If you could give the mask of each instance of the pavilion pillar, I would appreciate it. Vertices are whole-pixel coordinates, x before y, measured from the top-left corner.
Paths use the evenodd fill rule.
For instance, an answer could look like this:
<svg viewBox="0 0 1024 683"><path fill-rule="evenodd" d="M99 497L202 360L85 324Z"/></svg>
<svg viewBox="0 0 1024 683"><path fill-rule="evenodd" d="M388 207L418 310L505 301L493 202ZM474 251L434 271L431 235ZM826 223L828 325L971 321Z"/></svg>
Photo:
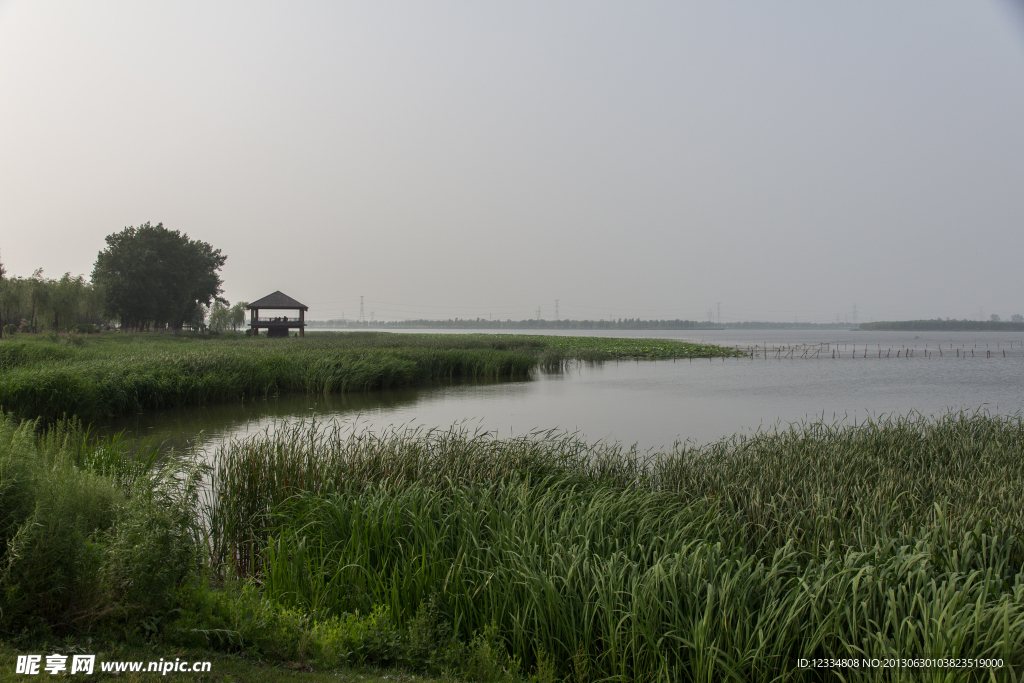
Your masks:
<svg viewBox="0 0 1024 683"><path fill-rule="evenodd" d="M304 337L304 310L300 309L299 311L300 333L300 337Z"/></svg>

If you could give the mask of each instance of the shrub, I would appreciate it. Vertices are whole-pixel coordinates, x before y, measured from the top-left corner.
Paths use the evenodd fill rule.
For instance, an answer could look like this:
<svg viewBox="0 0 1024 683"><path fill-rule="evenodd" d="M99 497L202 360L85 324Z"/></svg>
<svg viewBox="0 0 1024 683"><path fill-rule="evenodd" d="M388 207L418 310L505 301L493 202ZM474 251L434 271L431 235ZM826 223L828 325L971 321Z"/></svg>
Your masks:
<svg viewBox="0 0 1024 683"><path fill-rule="evenodd" d="M152 458L135 459L116 442L91 446L84 443L83 430L75 424L59 424L37 439L34 422L17 422L9 416L0 419L0 634L86 631L99 622L145 620L169 608L175 588L197 569L201 556L197 504L201 468L190 461L172 457L157 467Z"/></svg>

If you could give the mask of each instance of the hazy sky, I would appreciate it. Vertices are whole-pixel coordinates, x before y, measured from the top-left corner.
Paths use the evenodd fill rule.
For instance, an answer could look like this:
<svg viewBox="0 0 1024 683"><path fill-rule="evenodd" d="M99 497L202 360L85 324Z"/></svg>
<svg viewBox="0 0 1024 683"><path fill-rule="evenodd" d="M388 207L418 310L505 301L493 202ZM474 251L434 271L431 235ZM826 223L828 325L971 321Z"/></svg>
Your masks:
<svg viewBox="0 0 1024 683"><path fill-rule="evenodd" d="M858 309L859 320L1024 313L1024 12L998 1L760 2L182 2L0 2L0 253L12 275L89 273L107 234L148 221L186 232L226 252L225 295L234 303L280 289L311 306L310 318L354 317L361 293L378 319L458 316L553 317L556 298L562 317L704 318L721 301L722 320L833 321Z"/></svg>

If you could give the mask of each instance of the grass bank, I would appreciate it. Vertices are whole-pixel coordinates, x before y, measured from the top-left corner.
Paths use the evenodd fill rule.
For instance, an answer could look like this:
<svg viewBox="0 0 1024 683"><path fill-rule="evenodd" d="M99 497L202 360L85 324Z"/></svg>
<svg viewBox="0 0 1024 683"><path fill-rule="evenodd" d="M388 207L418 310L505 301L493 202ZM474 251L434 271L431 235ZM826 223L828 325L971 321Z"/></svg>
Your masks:
<svg viewBox="0 0 1024 683"><path fill-rule="evenodd" d="M118 441L93 442L73 425L59 424L42 433L9 417L0 420L0 637L22 652L48 646L89 650L113 639L121 647L233 653L246 661L280 662L327 672L345 666L390 665L469 680L776 681L1021 680L1024 667L1024 421L981 414L951 414L938 418L912 417L845 427L816 423L652 455L552 433L504 440L460 431L349 432L331 425L304 424L230 443L220 451L209 474L189 458L127 458ZM930 657L1001 659L1000 669L802 669L798 659ZM212 474L212 490L204 497L197 483Z"/></svg>
<svg viewBox="0 0 1024 683"><path fill-rule="evenodd" d="M39 433L36 423L0 415L0 680L33 680L35 676L15 676L15 664L18 654L92 654L97 656L94 676L71 676L81 680L105 679L100 663L113 661L212 660L216 668L199 679L217 681L331 680L413 680L410 671L471 680L510 680L509 663L496 634L483 634L464 643L455 640L437 612L425 609L418 618L399 627L383 608L329 618L315 610L296 610L266 597L258 582L215 573L208 550L208 498L201 493L207 469L192 458L145 451L140 454L117 439L95 440L74 423L59 423ZM119 680L151 680L155 674L122 673ZM194 673L169 680L197 680ZM398 674L380 667L402 667Z"/></svg>
<svg viewBox="0 0 1024 683"><path fill-rule="evenodd" d="M242 574L261 578L266 597L300 611L336 616L375 607L398 625L415 623L425 608L438 611L460 641L489 630L525 670L551 670L567 680L908 680L925 672L852 668L812 672L797 667L800 658L970 657L1002 660L999 671L940 669L927 674L937 680L1020 680L1024 665L1024 425L1020 419L958 414L935 419L914 417L848 427L815 424L648 456L629 450L552 435L503 440L460 432L351 433L309 424L233 443L218 454L211 556Z"/></svg>
<svg viewBox="0 0 1024 683"><path fill-rule="evenodd" d="M536 369L556 370L572 360L597 361L619 358L645 359L726 356L736 355L726 348L667 341L514 335L401 334L358 332L312 334L304 338L272 339L235 336L193 338L164 335L80 335L26 338L25 334L0 343L0 407L21 418L53 421L71 415L87 421L164 408L254 398L288 392L327 393L376 390L458 379L501 379L527 376Z"/></svg>

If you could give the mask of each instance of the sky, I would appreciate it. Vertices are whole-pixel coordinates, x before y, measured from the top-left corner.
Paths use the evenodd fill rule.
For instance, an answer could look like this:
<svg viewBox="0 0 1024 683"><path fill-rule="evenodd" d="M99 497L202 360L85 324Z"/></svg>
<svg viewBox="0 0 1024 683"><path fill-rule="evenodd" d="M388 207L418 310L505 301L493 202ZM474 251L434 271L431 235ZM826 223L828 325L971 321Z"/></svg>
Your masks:
<svg viewBox="0 0 1024 683"><path fill-rule="evenodd" d="M224 294L231 301L252 301L278 289L309 305L308 319L357 318L362 295L366 319L537 317L588 318L720 319L816 322L857 321L1024 314L1024 11L1011 1L705 2L387 2L69 2L0 0L0 258L11 275L89 273L107 235L149 220L207 242L225 253Z"/></svg>

